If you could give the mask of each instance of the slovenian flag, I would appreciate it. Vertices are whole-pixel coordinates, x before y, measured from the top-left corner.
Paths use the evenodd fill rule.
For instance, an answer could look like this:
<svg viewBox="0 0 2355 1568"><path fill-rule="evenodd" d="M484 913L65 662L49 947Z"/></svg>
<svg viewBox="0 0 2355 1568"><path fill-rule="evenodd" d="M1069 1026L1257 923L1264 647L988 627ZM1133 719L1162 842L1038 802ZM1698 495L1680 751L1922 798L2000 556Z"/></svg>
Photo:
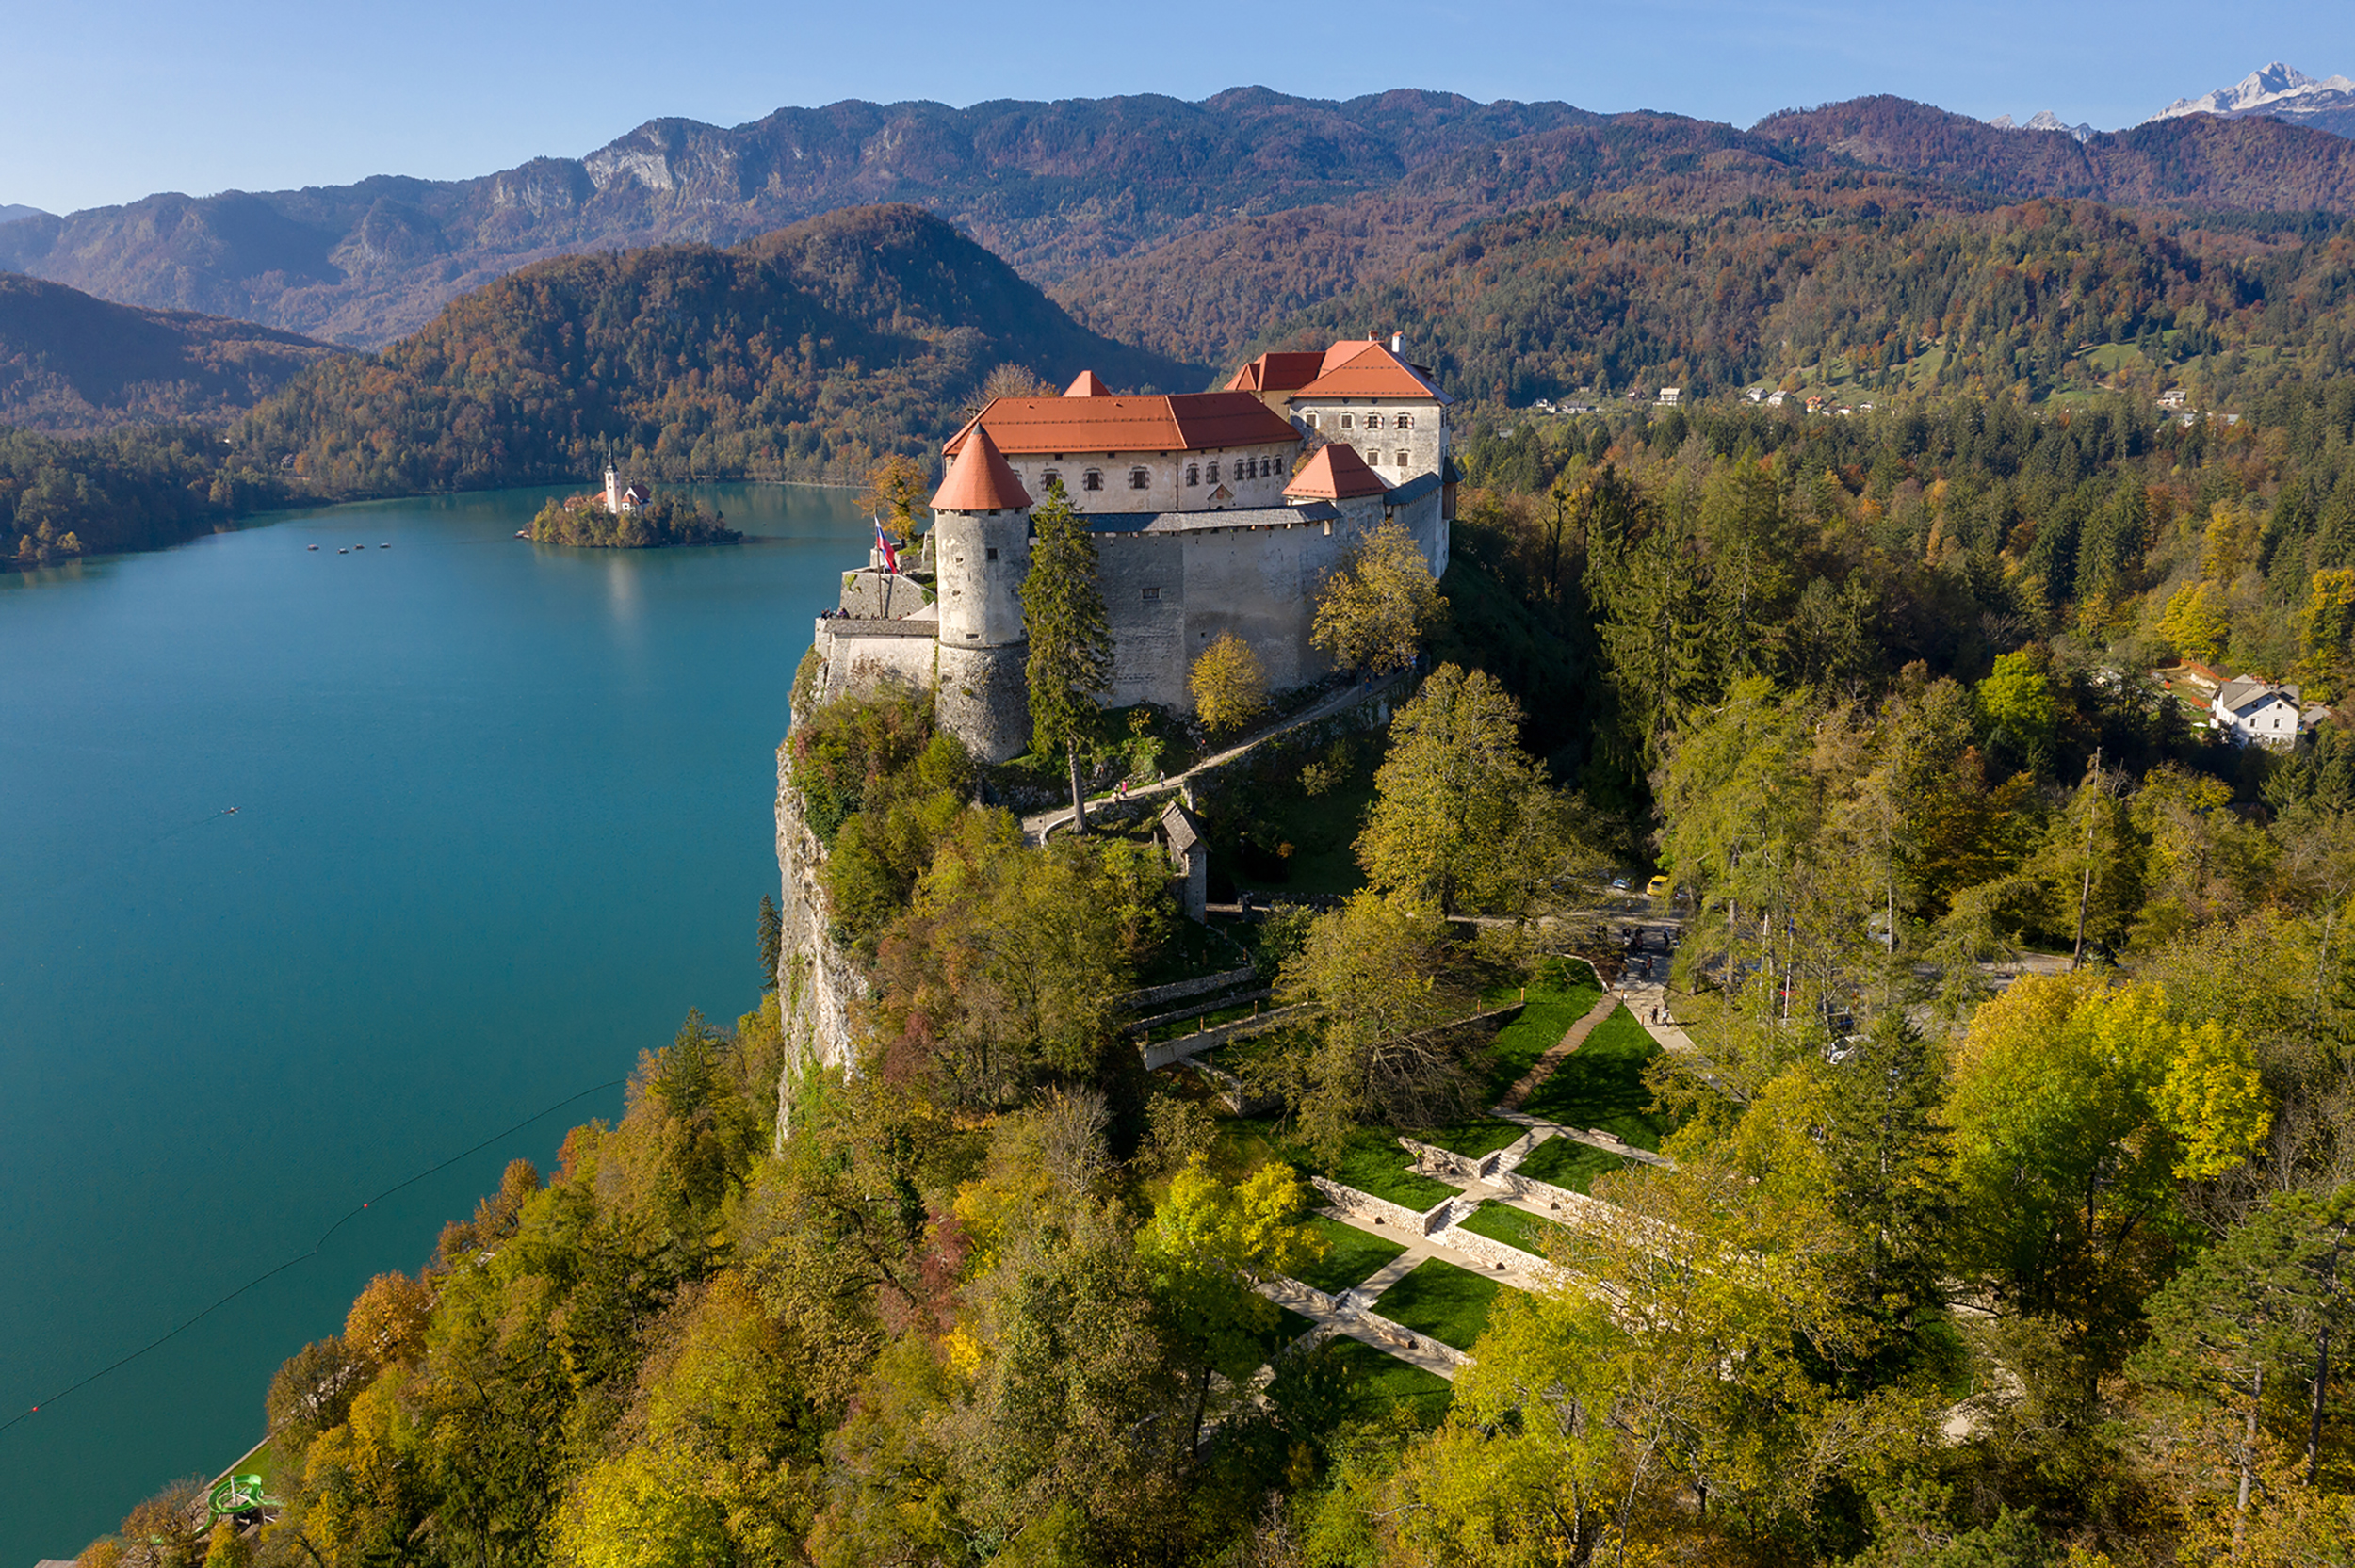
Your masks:
<svg viewBox="0 0 2355 1568"><path fill-rule="evenodd" d="M872 517L877 544L884 556L886 572L896 574L900 572L896 548L883 528L879 517Z"/></svg>

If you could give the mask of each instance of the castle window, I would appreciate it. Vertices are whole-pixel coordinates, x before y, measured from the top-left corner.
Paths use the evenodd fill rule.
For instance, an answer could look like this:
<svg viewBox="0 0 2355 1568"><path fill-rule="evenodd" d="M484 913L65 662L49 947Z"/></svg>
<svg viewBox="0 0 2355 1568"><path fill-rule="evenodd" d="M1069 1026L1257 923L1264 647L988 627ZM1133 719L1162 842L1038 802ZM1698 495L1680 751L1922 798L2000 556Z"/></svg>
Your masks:
<svg viewBox="0 0 2355 1568"><path fill-rule="evenodd" d="M1353 416L1345 412L1340 418L1340 427L1344 429L1349 429L1353 428Z"/></svg>
<svg viewBox="0 0 2355 1568"><path fill-rule="evenodd" d="M1409 429L1413 428L1413 416L1409 413L1402 413L1397 416L1397 428L1401 429Z"/></svg>
<svg viewBox="0 0 2355 1568"><path fill-rule="evenodd" d="M1379 465L1382 461L1380 451L1376 448L1369 446L1366 450L1366 458L1370 465Z"/></svg>
<svg viewBox="0 0 2355 1568"><path fill-rule="evenodd" d="M1100 492L1103 488L1103 476L1099 470L1090 469L1083 474L1082 487L1085 492Z"/></svg>
<svg viewBox="0 0 2355 1568"><path fill-rule="evenodd" d="M1200 482L1200 468L1198 464L1188 464L1185 475L1185 483L1189 486L1198 486Z"/></svg>
<svg viewBox="0 0 2355 1568"><path fill-rule="evenodd" d="M1257 459L1245 460L1243 477L1247 478L1255 478L1259 477L1259 463Z"/></svg>
<svg viewBox="0 0 2355 1568"><path fill-rule="evenodd" d="M1377 429L1382 428L1383 423L1382 416L1377 413L1367 415L1366 428L1370 429Z"/></svg>
<svg viewBox="0 0 2355 1568"><path fill-rule="evenodd" d="M1131 490L1141 491L1146 489L1149 481L1147 469L1140 466L1130 469L1129 477L1129 485Z"/></svg>
<svg viewBox="0 0 2355 1568"><path fill-rule="evenodd" d="M1207 474L1207 481L1215 485L1220 481L1220 468L1218 463L1214 461L1208 465Z"/></svg>
<svg viewBox="0 0 2355 1568"><path fill-rule="evenodd" d="M1050 468L1042 473L1042 489L1050 489L1061 483L1061 477L1058 471Z"/></svg>
<svg viewBox="0 0 2355 1568"><path fill-rule="evenodd" d="M1142 588L1141 592L1142 600L1147 602L1159 602L1161 595L1161 589L1156 586Z"/></svg>
<svg viewBox="0 0 2355 1568"><path fill-rule="evenodd" d="M1319 424L1319 415L1313 412L1305 414L1305 422L1307 428L1316 429Z"/></svg>
<svg viewBox="0 0 2355 1568"><path fill-rule="evenodd" d="M1396 453L1396 465L1402 468L1408 466L1410 460L1410 454L1405 450L1401 450Z"/></svg>
<svg viewBox="0 0 2355 1568"><path fill-rule="evenodd" d="M999 551L997 547L987 547L985 551L985 560L997 560L999 557Z"/></svg>

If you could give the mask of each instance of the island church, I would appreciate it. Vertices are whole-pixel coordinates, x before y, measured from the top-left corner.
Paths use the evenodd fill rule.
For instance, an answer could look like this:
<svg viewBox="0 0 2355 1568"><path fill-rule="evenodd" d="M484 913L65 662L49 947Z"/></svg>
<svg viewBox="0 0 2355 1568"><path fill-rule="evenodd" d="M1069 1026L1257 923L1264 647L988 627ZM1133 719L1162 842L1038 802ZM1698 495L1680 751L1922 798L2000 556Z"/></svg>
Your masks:
<svg viewBox="0 0 2355 1568"><path fill-rule="evenodd" d="M1115 652L1111 704L1146 702L1190 713L1189 672L1197 655L1226 631L1250 643L1277 692L1309 683L1331 667L1308 643L1315 599L1328 574L1356 542L1387 518L1402 523L1438 575L1447 566L1454 502L1447 396L1394 339L1340 341L1322 353L1269 353L1249 364L1220 391L1169 395L1117 395L1089 371L1059 396L996 397L944 445L945 471L921 554L934 579L929 594L874 561L846 577L839 607L818 621L814 649L820 699L893 682L935 692L938 721L984 761L1003 761L1028 749L1025 637L1018 590L1030 564L1031 509L1056 480L1090 523Z"/></svg>

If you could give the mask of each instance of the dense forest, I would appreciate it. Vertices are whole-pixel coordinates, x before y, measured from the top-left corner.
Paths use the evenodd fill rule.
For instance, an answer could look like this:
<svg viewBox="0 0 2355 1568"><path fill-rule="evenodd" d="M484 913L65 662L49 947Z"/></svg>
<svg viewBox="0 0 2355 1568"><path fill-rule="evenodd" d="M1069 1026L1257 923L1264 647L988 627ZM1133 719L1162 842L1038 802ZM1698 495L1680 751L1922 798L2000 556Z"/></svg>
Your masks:
<svg viewBox="0 0 2355 1568"><path fill-rule="evenodd" d="M242 321L114 305L63 286L0 273L0 424L57 435L94 435L134 424L219 422L247 412L304 367L337 352L328 346Z"/></svg>
<svg viewBox="0 0 2355 1568"><path fill-rule="evenodd" d="M2180 423L2122 396L2057 409L1955 393L1846 420L1736 405L1515 423L1472 432L1453 565L1419 595L1428 672L1384 729L1269 747L1205 781L1196 806L1259 913L1196 926L1174 906L1161 845L1118 813L1036 849L915 699L846 699L802 714L783 752L795 816L815 840L829 939L860 975L856 1072L816 1068L787 1027L818 954L763 949L780 990L726 1032L695 1019L640 1065L621 1123L577 1130L551 1178L520 1164L419 1272L380 1277L336 1334L289 1360L267 1399L275 1524L205 1533L185 1487L158 1495L84 1564L1218 1564L1239 1568L1639 1562L1919 1568L2332 1563L2355 1551L2355 1414L2340 1258L2355 1211L2355 746L2333 720L2294 751L2234 750L2151 673L2190 655L2346 692L2355 654L2355 377L2281 380L2237 422ZM1141 1017L1133 988L1242 963L1271 1003ZM1159 768L1155 716L1106 713L1092 743L1098 778ZM1140 1044L1250 1019L1204 1066L1145 1071ZM1420 1260L1379 1215L1428 1208L1439 1249ZM1655 867L1673 896L1614 895L1611 869ZM1518 1188L1472 1180L1471 1163L1510 1154ZM1350 1328L1326 1302L1364 1283Z"/></svg>

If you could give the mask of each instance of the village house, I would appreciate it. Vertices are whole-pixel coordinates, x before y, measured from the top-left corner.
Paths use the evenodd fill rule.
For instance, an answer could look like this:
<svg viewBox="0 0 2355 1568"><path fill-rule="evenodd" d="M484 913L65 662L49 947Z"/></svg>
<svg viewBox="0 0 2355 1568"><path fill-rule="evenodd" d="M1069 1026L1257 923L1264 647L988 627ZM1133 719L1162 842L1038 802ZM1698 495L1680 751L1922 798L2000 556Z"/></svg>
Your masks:
<svg viewBox="0 0 2355 1568"><path fill-rule="evenodd" d="M2253 741L2274 748L2292 748L2308 721L2298 686L2275 684L2244 674L2228 680L2217 688L2210 705L2211 723L2238 746Z"/></svg>

